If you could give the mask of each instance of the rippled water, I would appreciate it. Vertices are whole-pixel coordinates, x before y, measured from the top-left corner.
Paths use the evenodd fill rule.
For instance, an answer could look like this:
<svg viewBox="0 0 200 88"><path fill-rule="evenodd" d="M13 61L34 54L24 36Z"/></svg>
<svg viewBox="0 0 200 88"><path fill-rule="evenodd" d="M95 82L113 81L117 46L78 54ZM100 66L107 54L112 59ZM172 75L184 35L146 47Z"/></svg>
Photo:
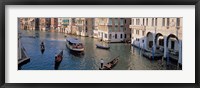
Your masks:
<svg viewBox="0 0 200 88"><path fill-rule="evenodd" d="M70 51L66 46L66 42L65 41L66 37L61 33L55 33L36 31L21 31L22 35L21 41L26 50L28 55L30 58L30 62L22 66L21 65L21 70L54 70L55 62L54 63L55 59L54 60L55 55L61 51L62 50L64 50L64 57L58 68L60 70L98 70L100 66L100 59L103 58L105 63L106 62L111 61L114 57L119 56L119 60L118 64L112 69L119 70L126 70L130 69L135 70L152 70L169 69L167 68L166 67L166 63L164 60L163 65L162 65L160 60L150 60L146 58L141 55L141 50L137 48L134 48L131 44L121 43L110 43L110 50L108 50L100 49L96 48L96 44L100 44L103 43L94 38L86 37L80 37L76 36L68 35L68 37L76 37L80 39L83 43L85 48L84 54L78 54L71 52ZM40 49L40 45L41 41L44 41L45 46L45 50L43 54L41 53ZM38 33L39 37L35 38L31 38L26 36L32 36L36 34L37 35ZM169 68L172 69L176 69L175 65L174 68Z"/></svg>

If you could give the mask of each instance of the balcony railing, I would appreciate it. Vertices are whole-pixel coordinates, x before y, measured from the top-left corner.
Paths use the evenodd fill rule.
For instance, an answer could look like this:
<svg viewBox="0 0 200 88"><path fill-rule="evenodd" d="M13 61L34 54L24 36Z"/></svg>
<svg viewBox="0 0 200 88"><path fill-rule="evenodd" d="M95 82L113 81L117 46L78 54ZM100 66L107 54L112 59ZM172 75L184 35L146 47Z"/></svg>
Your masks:
<svg viewBox="0 0 200 88"><path fill-rule="evenodd" d="M145 29L147 27L145 26L134 25L130 25L129 28L141 29Z"/></svg>

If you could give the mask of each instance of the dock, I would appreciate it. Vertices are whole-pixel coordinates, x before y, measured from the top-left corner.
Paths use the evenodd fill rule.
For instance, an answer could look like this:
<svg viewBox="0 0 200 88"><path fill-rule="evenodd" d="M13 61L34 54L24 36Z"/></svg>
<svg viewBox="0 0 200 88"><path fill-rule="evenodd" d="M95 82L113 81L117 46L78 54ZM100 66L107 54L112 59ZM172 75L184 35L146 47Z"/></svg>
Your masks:
<svg viewBox="0 0 200 88"><path fill-rule="evenodd" d="M18 64L18 68L19 67L31 61L30 60L30 59L27 54L25 49L23 48L25 47L21 47L19 50Z"/></svg>
<svg viewBox="0 0 200 88"><path fill-rule="evenodd" d="M142 53L143 56L149 59L153 59L152 51L150 51L144 50ZM163 53L161 52L155 52L154 57L155 61L156 60L162 59L163 55Z"/></svg>

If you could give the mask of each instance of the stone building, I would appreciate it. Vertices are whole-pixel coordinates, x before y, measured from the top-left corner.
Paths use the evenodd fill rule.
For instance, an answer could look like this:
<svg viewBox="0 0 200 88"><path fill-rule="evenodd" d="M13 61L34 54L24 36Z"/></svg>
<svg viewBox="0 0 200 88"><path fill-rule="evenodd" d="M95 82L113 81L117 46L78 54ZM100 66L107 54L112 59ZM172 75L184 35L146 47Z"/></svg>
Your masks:
<svg viewBox="0 0 200 88"><path fill-rule="evenodd" d="M130 31L131 31L129 27L131 19L132 18L98 18L94 20L98 23L98 38L101 40L108 42L121 42L130 41L131 35Z"/></svg>
<svg viewBox="0 0 200 88"><path fill-rule="evenodd" d="M94 24L94 18L77 18L75 19L77 28L76 33L77 35L84 36L88 36L92 37L93 36Z"/></svg>
<svg viewBox="0 0 200 88"><path fill-rule="evenodd" d="M153 52L163 52L164 54L164 58L171 55L171 58L175 58L178 59L179 63L182 63L182 22L183 18L179 17L175 17L171 18L166 17L164 18L160 17L156 18L156 17L154 18L132 18L131 21L131 25L130 25L132 36L131 40L131 44L142 49L147 50Z"/></svg>

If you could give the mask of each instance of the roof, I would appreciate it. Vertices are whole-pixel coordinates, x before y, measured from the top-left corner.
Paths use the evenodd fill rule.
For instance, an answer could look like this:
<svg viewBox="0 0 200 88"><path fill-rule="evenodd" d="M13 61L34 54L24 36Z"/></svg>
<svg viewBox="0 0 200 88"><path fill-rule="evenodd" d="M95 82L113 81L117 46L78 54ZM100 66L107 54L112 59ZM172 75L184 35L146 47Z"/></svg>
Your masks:
<svg viewBox="0 0 200 88"><path fill-rule="evenodd" d="M72 43L81 43L81 41L80 40L76 38L70 38L72 37L66 39L66 40Z"/></svg>

